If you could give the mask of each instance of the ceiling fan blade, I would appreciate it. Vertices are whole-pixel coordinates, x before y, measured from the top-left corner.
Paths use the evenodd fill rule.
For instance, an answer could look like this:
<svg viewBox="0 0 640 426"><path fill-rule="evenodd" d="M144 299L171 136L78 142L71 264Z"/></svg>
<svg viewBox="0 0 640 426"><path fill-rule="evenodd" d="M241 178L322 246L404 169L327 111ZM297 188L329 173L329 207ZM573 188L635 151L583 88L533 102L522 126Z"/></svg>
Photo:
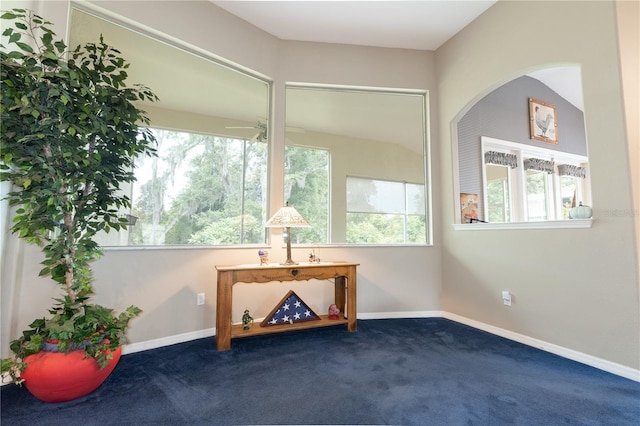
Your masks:
<svg viewBox="0 0 640 426"><path fill-rule="evenodd" d="M252 126L227 126L224 128L229 129L254 129L263 131L267 129L267 124L262 122L263 121L258 120L257 124Z"/></svg>
<svg viewBox="0 0 640 426"><path fill-rule="evenodd" d="M306 133L306 131L304 128L296 127L292 127L288 126L285 128L286 132L295 133Z"/></svg>

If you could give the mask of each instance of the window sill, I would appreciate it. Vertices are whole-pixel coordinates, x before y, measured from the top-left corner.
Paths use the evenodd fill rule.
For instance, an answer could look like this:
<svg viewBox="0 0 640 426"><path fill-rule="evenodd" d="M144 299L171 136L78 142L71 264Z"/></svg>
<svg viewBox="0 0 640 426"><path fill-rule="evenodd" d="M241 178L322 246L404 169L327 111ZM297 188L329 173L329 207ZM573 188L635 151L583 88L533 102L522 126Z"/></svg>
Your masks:
<svg viewBox="0 0 640 426"><path fill-rule="evenodd" d="M543 221L529 222L499 223L484 223L478 222L466 224L453 224L454 230L458 231L483 230L498 230L515 229L519 230L534 229L562 229L585 228L592 228L593 219L575 219L573 220Z"/></svg>

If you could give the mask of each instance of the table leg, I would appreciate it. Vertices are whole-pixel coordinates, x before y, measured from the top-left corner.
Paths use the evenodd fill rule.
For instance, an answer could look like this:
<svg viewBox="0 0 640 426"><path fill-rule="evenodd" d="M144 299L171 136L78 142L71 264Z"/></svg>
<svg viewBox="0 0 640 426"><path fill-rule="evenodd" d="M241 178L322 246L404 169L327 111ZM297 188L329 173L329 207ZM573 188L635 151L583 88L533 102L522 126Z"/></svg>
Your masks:
<svg viewBox="0 0 640 426"><path fill-rule="evenodd" d="M353 332L357 331L357 288L356 277L357 275L355 267L351 268L347 277L347 307L348 321L347 325L348 331Z"/></svg>
<svg viewBox="0 0 640 426"><path fill-rule="evenodd" d="M231 346L231 331L232 287L232 274L223 272L218 274L216 313L216 342L218 351L223 351L230 350Z"/></svg>
<svg viewBox="0 0 640 426"><path fill-rule="evenodd" d="M345 312L345 304L346 296L345 289L346 291L345 276L340 276L335 278L335 289L334 302L342 314L346 313Z"/></svg>

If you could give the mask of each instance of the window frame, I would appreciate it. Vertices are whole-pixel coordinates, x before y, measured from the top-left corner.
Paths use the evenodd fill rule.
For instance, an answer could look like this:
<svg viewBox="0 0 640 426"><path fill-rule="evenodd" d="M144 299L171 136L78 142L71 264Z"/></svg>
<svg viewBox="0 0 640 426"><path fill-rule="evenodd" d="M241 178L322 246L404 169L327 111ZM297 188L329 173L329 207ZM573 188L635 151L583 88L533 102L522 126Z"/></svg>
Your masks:
<svg viewBox="0 0 640 426"><path fill-rule="evenodd" d="M487 201L486 186L487 182L484 158L485 151L495 151L516 154L517 158L517 168L508 167L512 183L512 192L511 196L513 217L511 222L499 223L492 223L478 222L470 224L454 224L454 229L459 230L482 229L534 229L557 228L590 228L592 224L592 219L564 219L562 215L562 198L558 168L558 164L571 164L586 167L586 175L582 182L582 199L576 201L581 201L586 205L591 205L591 195L588 162L588 158L584 156L552 150L540 147L521 144L483 136L481 140L482 166L482 178L483 192L482 197L484 217L487 218ZM554 173L548 177L551 187L549 191L552 205L547 208L554 214L550 220L526 221L526 172L524 165L524 158L536 158L549 159L555 162Z"/></svg>
<svg viewBox="0 0 640 426"><path fill-rule="evenodd" d="M309 82L287 81L285 85L285 95L287 108L292 104L287 97L287 89L348 92L368 94L404 95L419 97L421 106L421 131L420 152L421 167L420 172L423 182L419 184L424 186L426 239L424 243L401 243L395 244L400 247L421 245L427 247L433 246L434 231L433 226L433 189L431 160L432 156L431 147L430 96L430 91L423 89L416 89L330 84ZM368 247L383 246L388 247L394 244L380 243L360 244L346 242L346 220L343 220L346 214L346 200L344 192L346 188L345 180L348 173L368 173L364 171L358 170L342 173L334 169L334 163L340 169L341 158L350 158L343 156L336 156L334 151L330 149L332 161L331 165L330 184L331 192L329 226L329 239L327 243L319 246L334 247L355 247L363 245ZM307 126L296 123L291 124L287 119L285 114L285 129L303 129ZM322 128L313 129L310 125L311 131L324 133ZM308 146L286 140L286 144ZM304 242L298 246L306 246ZM368 106L362 111L367 111ZM293 133L300 133L294 130Z"/></svg>
<svg viewBox="0 0 640 426"><path fill-rule="evenodd" d="M209 62L223 69L235 72L243 77L264 84L264 112L261 105L259 114L249 114L252 125L255 116L266 121L266 135L273 134L272 118L273 110L273 93L274 83L273 78L269 75L233 61L203 47L191 44L184 40L175 38L165 33L110 13L106 13L97 6L89 4L74 3L69 11L71 20L74 12L91 15L108 23L162 44ZM116 231L103 234L108 242L99 244L107 251L126 250L153 250L176 249L183 250L209 248L215 249L224 248L267 247L269 243L267 231L265 229L262 243L221 244L211 245L201 244L145 245L111 244L110 240L118 239L121 233L126 235L124 239L128 239L129 230ZM186 123L169 118L158 123L155 119L153 111L163 107L159 104L155 103L143 106L148 112L152 111L149 115L151 122L148 127L164 130L204 134L223 138L228 137L219 131L210 132L210 121L214 122L216 126L223 125L221 120L210 120L204 125L190 121ZM267 146L266 173L264 189L265 193L265 211L263 221L266 221L272 198L272 180L271 175L274 140L270 135L266 140ZM230 120L228 125L244 124L241 117L222 117L226 120ZM121 217L131 220L131 208L119 210ZM126 192L131 196L131 189L129 184L121 186L120 190ZM174 112L190 114L188 110L176 109ZM135 61L132 61L131 67L135 67Z"/></svg>

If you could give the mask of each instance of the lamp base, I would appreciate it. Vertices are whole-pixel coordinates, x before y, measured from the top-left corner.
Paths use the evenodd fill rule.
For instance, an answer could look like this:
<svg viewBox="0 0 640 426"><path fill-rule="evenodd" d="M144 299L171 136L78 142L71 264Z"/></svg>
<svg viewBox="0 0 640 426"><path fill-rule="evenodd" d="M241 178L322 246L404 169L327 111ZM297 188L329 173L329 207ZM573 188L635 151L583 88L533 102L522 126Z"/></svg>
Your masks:
<svg viewBox="0 0 640 426"><path fill-rule="evenodd" d="M293 261L291 257L291 242L290 231L290 227L286 227L286 233L287 237L286 242L287 260L283 263L280 265L297 265L298 263Z"/></svg>

